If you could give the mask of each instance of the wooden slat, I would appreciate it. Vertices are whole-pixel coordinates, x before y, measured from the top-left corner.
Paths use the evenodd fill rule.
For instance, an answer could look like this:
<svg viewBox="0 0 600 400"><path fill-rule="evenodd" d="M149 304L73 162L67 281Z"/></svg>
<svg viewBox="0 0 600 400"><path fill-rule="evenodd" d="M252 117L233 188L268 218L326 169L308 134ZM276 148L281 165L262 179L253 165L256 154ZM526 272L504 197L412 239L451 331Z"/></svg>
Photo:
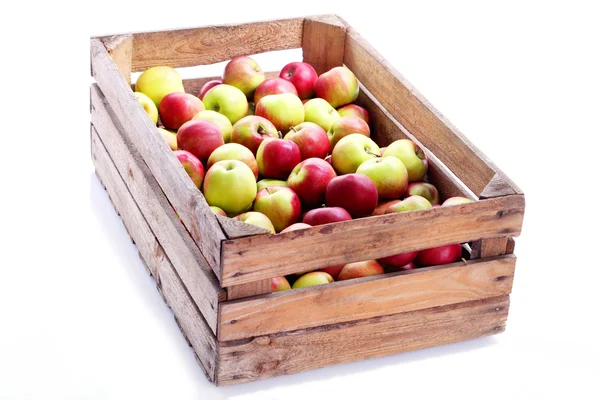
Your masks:
<svg viewBox="0 0 600 400"><path fill-rule="evenodd" d="M514 238L510 237L509 236L507 243L506 251L505 254L513 254L515 249L515 242Z"/></svg>
<svg viewBox="0 0 600 400"><path fill-rule="evenodd" d="M214 214L210 210L201 192L196 188L183 168L133 94L128 84L123 78L101 42L93 38L90 43L93 75L99 86L132 143L136 144L137 149L169 201L174 207L215 274L220 278L220 252L221 242L225 237Z"/></svg>
<svg viewBox="0 0 600 400"><path fill-rule="evenodd" d="M287 333L259 337L252 339L221 343L219 349L219 360L216 383L220 386L257 380L285 374L290 374L331 365L372 358L452 343L499 333L504 330L508 312L509 302L508 296L493 298L363 320L319 327Z"/></svg>
<svg viewBox="0 0 600 400"><path fill-rule="evenodd" d="M159 291L167 304L173 312L177 322L184 335L194 350L202 368L210 381L215 381L215 372L217 352L216 338L175 271L169 259L150 228L147 222L109 156L107 151L98 139L98 134L94 131L91 136L95 139L92 143L92 157L98 176L108 193L127 230L137 246L141 258L155 279Z"/></svg>
<svg viewBox="0 0 600 400"><path fill-rule="evenodd" d="M224 300L226 295L213 272L209 267L197 246L193 242L185 228L181 223L148 168L134 148L131 141L123 133L123 127L115 120L111 110L103 98L98 88L94 86L92 90L92 122L100 137L92 136L92 145L99 146L100 139L110 153L112 159L151 227L155 235L159 240L173 264L208 323L215 333L217 328L217 312L219 299Z"/></svg>
<svg viewBox="0 0 600 400"><path fill-rule="evenodd" d="M130 33L123 35L119 35L106 37L102 39L102 41L112 59L115 63L127 83L131 83L132 61L133 37Z"/></svg>
<svg viewBox="0 0 600 400"><path fill-rule="evenodd" d="M517 193L509 181L503 173L498 172L494 176L486 186L483 190L479 196L479 198L483 199L509 195Z"/></svg>
<svg viewBox="0 0 600 400"><path fill-rule="evenodd" d="M300 48L302 44L303 18L259 22L234 25L212 26L188 29L154 32L135 33L134 38L132 71L142 71L152 66L161 65L176 67L183 67L212 64L228 60L239 55L249 55L278 50Z"/></svg>
<svg viewBox="0 0 600 400"><path fill-rule="evenodd" d="M228 239L232 239L254 235L259 234L268 234L271 232L268 230L263 228L230 218L219 215L216 216L220 224Z"/></svg>
<svg viewBox="0 0 600 400"><path fill-rule="evenodd" d="M323 16L307 17L304 21L304 26L302 43L303 53L303 60L313 66L319 75L329 70L334 67L343 65L344 59L344 50L346 31L346 24L334 15L321 15Z"/></svg>
<svg viewBox="0 0 600 400"><path fill-rule="evenodd" d="M266 279L260 280L242 284L241 285L231 286L226 288L227 294L227 300L232 300L250 297L254 296L267 294L271 293L271 277Z"/></svg>
<svg viewBox="0 0 600 400"><path fill-rule="evenodd" d="M287 274L312 270L328 266L375 258L447 244L468 242L482 238L504 236L518 236L521 230L524 208L523 196L514 195L459 205L412 212L389 214L343 222L275 235L260 235L223 242L222 285L229 286Z"/></svg>
<svg viewBox="0 0 600 400"><path fill-rule="evenodd" d="M318 287L280 292L232 302L221 303L218 340L233 340L301 329L422 309L510 294L515 263L515 256L506 256L501 258L471 261L466 266L461 262L444 266L430 267L411 271L338 282Z"/></svg>
<svg viewBox="0 0 600 400"><path fill-rule="evenodd" d="M498 237L494 238L490 238L478 240L472 243L472 249L471 258L476 259L480 258L493 257L501 255L506 254L506 251L508 243L508 237Z"/></svg>

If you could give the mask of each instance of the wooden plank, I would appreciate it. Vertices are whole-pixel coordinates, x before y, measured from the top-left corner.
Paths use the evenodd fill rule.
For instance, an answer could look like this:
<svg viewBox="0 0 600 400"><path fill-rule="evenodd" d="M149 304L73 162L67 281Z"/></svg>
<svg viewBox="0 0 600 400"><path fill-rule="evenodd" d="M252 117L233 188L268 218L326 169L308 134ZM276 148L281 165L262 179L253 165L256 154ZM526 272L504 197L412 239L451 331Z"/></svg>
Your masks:
<svg viewBox="0 0 600 400"><path fill-rule="evenodd" d="M232 239L244 237L259 234L268 234L272 233L268 230L263 228L230 218L219 215L216 216L220 224L228 239Z"/></svg>
<svg viewBox="0 0 600 400"><path fill-rule="evenodd" d="M478 240L472 243L472 249L471 258L476 259L480 258L493 257L501 255L506 254L506 251L508 243L508 237L497 237L493 238L490 238Z"/></svg>
<svg viewBox="0 0 600 400"><path fill-rule="evenodd" d="M479 196L479 198L483 199L509 195L514 194L518 194L516 190L511 185L505 175L499 172L494 175L494 176L483 190Z"/></svg>
<svg viewBox="0 0 600 400"><path fill-rule="evenodd" d="M121 217L127 230L136 244L141 258L155 279L159 291L167 304L173 312L177 322L184 335L194 350L202 368L209 380L214 382L217 352L216 338L175 271L169 259L150 228L147 222L109 156L107 151L98 139L98 134L94 132L92 137L96 139L92 143L92 158L99 178L106 189L116 210Z"/></svg>
<svg viewBox="0 0 600 400"><path fill-rule="evenodd" d="M185 228L181 223L148 168L123 132L123 127L113 119L114 115L102 97L98 88L94 87L92 91L92 122L99 136L92 135L92 144L99 147L99 140L107 148L113 161L151 227L155 235L159 240L179 274L211 328L216 332L217 326L217 312L219 299L224 300L226 295L213 272L207 264L198 247L194 244Z"/></svg>
<svg viewBox="0 0 600 400"><path fill-rule="evenodd" d="M302 42L303 54L303 60L313 66L319 75L329 70L334 67L343 65L344 59L344 51L346 31L346 24L334 15L323 15L321 16L309 17L304 20L304 26Z"/></svg>
<svg viewBox="0 0 600 400"><path fill-rule="evenodd" d="M505 254L513 254L515 249L515 242L514 238L510 237L509 236L507 243Z"/></svg>
<svg viewBox="0 0 600 400"><path fill-rule="evenodd" d="M129 33L124 35L119 35L106 37L102 39L102 41L106 48L109 54L127 83L131 83L132 62L133 40L133 36Z"/></svg>
<svg viewBox="0 0 600 400"><path fill-rule="evenodd" d="M100 41L92 38L91 45L91 54L93 75L103 93L132 143L136 144L137 149L166 196L177 212L210 266L218 277L220 277L220 252L221 242L225 237L214 214L210 210L201 192L196 188L183 168L133 94L129 86L121 75Z"/></svg>
<svg viewBox="0 0 600 400"><path fill-rule="evenodd" d="M258 337L254 339L220 343L219 350L219 361L215 382L220 386L252 381L286 374L290 374L331 365L378 357L462 341L499 333L504 330L508 312L509 302L508 296L493 298L356 321L292 332Z"/></svg>
<svg viewBox="0 0 600 400"><path fill-rule="evenodd" d="M260 295L268 294L272 292L271 285L271 278L261 280L228 287L226 288L227 292L227 300L232 300L250 297ZM254 336L253 334L249 336Z"/></svg>
<svg viewBox="0 0 600 400"><path fill-rule="evenodd" d="M238 55L249 55L272 51L298 48L302 47L303 18L259 22L236 25L210 26L188 29L166 31L135 33L134 38L132 71L142 71L153 66L162 65L174 67L185 67L212 64L228 60Z"/></svg>
<svg viewBox="0 0 600 400"><path fill-rule="evenodd" d="M425 268L411 271L338 282L332 284L298 290L285 291L243 300L221 303L218 340L234 340L356 320L476 300L510 294L513 280L515 261L514 255L499 258L485 260L469 261L466 266L461 262L448 265Z"/></svg>
<svg viewBox="0 0 600 400"><path fill-rule="evenodd" d="M453 243L462 243L489 237L508 236L518 236L521 230L524 208L523 196L514 195L459 205L411 212L390 214L342 222L274 235L257 235L223 242L222 285L229 286L287 274L313 270L331 265L336 265L368 259L378 258L400 253Z"/></svg>
<svg viewBox="0 0 600 400"><path fill-rule="evenodd" d="M499 170L455 127L438 111L392 66L350 26L347 31L344 62L355 74L358 78L393 116L426 147L438 156L476 195L480 194ZM521 193L513 182L507 181L515 189L515 193Z"/></svg>

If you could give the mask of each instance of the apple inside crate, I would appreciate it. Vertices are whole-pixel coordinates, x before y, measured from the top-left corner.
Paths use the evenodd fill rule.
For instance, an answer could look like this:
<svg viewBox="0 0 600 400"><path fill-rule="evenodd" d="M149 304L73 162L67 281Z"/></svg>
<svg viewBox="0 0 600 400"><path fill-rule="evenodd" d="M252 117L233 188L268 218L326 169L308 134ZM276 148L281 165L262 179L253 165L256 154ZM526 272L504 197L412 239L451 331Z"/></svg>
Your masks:
<svg viewBox="0 0 600 400"><path fill-rule="evenodd" d="M513 237L520 235L525 207L523 192L454 127L345 21L334 14L227 26L118 35L91 39L91 65L95 82L91 87L91 149L96 172L164 298L209 380L218 385L228 385L466 340L504 331L516 262ZM304 62L313 66L314 74L297 62L280 71L264 73L266 78L283 77L263 82L232 81L231 90L216 77L173 80L161 89L144 82L143 73L153 67L168 67L154 72L168 76L174 69L227 63L230 75L254 66L245 56L301 48ZM346 79L350 71L357 79L357 97L352 90L341 94L328 91L328 79ZM282 216L273 212L281 201L292 204L292 212ZM134 95L131 73L141 73L136 83L144 95ZM254 113L268 122L248 114L248 100L258 100ZM236 196L223 196L206 186L227 191L234 187ZM389 180L390 172L407 180L400 185ZM244 172L241 180L223 178L238 170ZM202 143L197 142L198 131L209 132ZM304 173L313 177L309 186L302 178ZM304 84L319 76L314 86ZM240 100L227 103L228 96Z"/></svg>

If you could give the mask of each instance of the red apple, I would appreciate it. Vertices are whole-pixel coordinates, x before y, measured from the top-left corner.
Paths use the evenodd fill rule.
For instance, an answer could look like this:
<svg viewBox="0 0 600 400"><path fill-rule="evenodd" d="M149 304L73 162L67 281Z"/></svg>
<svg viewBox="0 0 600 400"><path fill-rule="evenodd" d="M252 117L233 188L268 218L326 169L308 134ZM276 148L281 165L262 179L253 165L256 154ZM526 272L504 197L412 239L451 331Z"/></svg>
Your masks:
<svg viewBox="0 0 600 400"><path fill-rule="evenodd" d="M258 162L259 172L263 177L277 179L284 179L288 177L290 173L301 161L301 157L299 147L293 142L289 140L277 139L267 139L261 143L256 154L257 164Z"/></svg>
<svg viewBox="0 0 600 400"><path fill-rule="evenodd" d="M370 137L370 129L368 124L363 120L354 116L345 116L338 119L327 133L330 141L330 151L332 151L335 146L342 138L355 133L359 133L367 137Z"/></svg>
<svg viewBox="0 0 600 400"><path fill-rule="evenodd" d="M280 73L279 77L290 82L295 86L299 98L303 100L313 97L314 93L314 87L315 83L318 78L318 75L312 65L304 62L293 62L284 66Z"/></svg>
<svg viewBox="0 0 600 400"><path fill-rule="evenodd" d="M295 223L282 230L280 233L283 233L292 231L301 230L309 228L312 226L302 222L297 222L299 223Z"/></svg>
<svg viewBox="0 0 600 400"><path fill-rule="evenodd" d="M375 260L364 261L351 263L345 265L340 272L338 277L338 281L358 278L375 275L384 274L385 272L384 268Z"/></svg>
<svg viewBox="0 0 600 400"><path fill-rule="evenodd" d="M185 123L191 120L197 114L205 109L204 105L201 100L197 97L187 93L174 92L167 95L163 98L159 106L159 113L161 121L166 128L176 130L180 128Z"/></svg>
<svg viewBox="0 0 600 400"><path fill-rule="evenodd" d="M222 80L210 80L203 85L199 92L198 97L201 101L202 100L205 94L212 88L217 85L222 84Z"/></svg>
<svg viewBox="0 0 600 400"><path fill-rule="evenodd" d="M256 178L258 178L258 166L255 158L251 151L244 146L237 143L228 143L219 147L212 152L208 159L206 168L209 169L216 162L224 160L237 160L241 161L250 167Z"/></svg>
<svg viewBox="0 0 600 400"><path fill-rule="evenodd" d="M291 127L304 122L305 111L301 101L297 96L291 93L283 93L264 96L256 105L255 112L257 116L261 116L271 121L276 128L283 133L287 133Z"/></svg>
<svg viewBox="0 0 600 400"><path fill-rule="evenodd" d="M351 220L352 218L350 214L344 209L340 207L323 207L308 211L303 218L303 222L312 226L322 225L332 223Z"/></svg>
<svg viewBox="0 0 600 400"><path fill-rule="evenodd" d="M315 92L317 97L325 99L332 107L337 108L353 102L358 97L359 91L358 81L353 73L345 66L335 67L319 76L315 84Z"/></svg>
<svg viewBox="0 0 600 400"><path fill-rule="evenodd" d="M458 197L452 197L445 200L442 204L442 206L448 206L462 204L473 202L473 200L468 198L462 197L456 196Z"/></svg>
<svg viewBox="0 0 600 400"><path fill-rule="evenodd" d="M309 158L299 163L292 171L289 175L287 182L287 186L296 192L300 199L303 205L311 206L323 204L325 197L325 193L328 185L331 180L337 176L332 166L324 160L319 158Z"/></svg>
<svg viewBox="0 0 600 400"><path fill-rule="evenodd" d="M394 255L378 259L378 262L387 268L391 267L398 268L406 265L413 261L417 256L419 252L417 251L411 252L401 253Z"/></svg>
<svg viewBox="0 0 600 400"><path fill-rule="evenodd" d="M408 197L414 195L418 195L423 197L427 199L433 206L435 204L440 205L440 196L438 191L436 187L430 183L420 182L414 182L409 184L403 196Z"/></svg>
<svg viewBox="0 0 600 400"><path fill-rule="evenodd" d="M330 144L328 136L324 129L312 122L304 122L296 126L291 127L289 132L285 135L284 139L293 141L298 145L301 153L301 159L304 160L315 157L317 158L324 159L330 151Z"/></svg>
<svg viewBox="0 0 600 400"><path fill-rule="evenodd" d="M328 274L324 272L320 271L314 271L305 274L301 276L296 280L292 286L293 289L295 289L325 284L333 282L333 278Z"/></svg>
<svg viewBox="0 0 600 400"><path fill-rule="evenodd" d="M400 159L407 169L409 182L415 182L423 180L428 169L428 160L423 150L414 142L408 139L401 139L395 141L388 145L383 155L384 157L393 156Z"/></svg>
<svg viewBox="0 0 600 400"><path fill-rule="evenodd" d="M212 122L204 120L191 120L182 125L177 132L177 141L180 148L188 151L195 155L201 162L206 163L210 155L215 149L224 144L223 136L219 127Z"/></svg>
<svg viewBox="0 0 600 400"><path fill-rule="evenodd" d="M339 275L341 271L344 267L345 266L343 263L342 265L338 265L326 267L319 270L320 271L325 272L331 275L334 280L338 280Z"/></svg>
<svg viewBox="0 0 600 400"><path fill-rule="evenodd" d="M262 70L256 61L247 56L236 56L226 65L223 76L223 83L231 85L238 88L245 94L248 99L251 99L256 89L264 80L265 76Z"/></svg>
<svg viewBox="0 0 600 400"><path fill-rule="evenodd" d="M294 191L286 187L268 187L257 193L254 203L254 211L260 212L266 215L272 222L276 232L280 232L284 229L295 223L299 220L301 212L301 205L300 200Z"/></svg>
<svg viewBox="0 0 600 400"><path fill-rule="evenodd" d="M402 266L394 267L385 267L386 274L387 273L388 273L404 271L416 269L417 267L414 262L411 262L407 264Z"/></svg>
<svg viewBox="0 0 600 400"><path fill-rule="evenodd" d="M364 108L355 104L349 104L339 108L337 110L340 117L349 116L354 116L362 119L368 124L370 123L370 119L368 111Z"/></svg>
<svg viewBox="0 0 600 400"><path fill-rule="evenodd" d="M267 78L257 87L254 96L254 103L257 104L261 98L267 95L286 93L291 93L297 96L298 94L294 85L290 82L286 80L279 78Z"/></svg>
<svg viewBox="0 0 600 400"><path fill-rule="evenodd" d="M282 291L291 289L291 287L288 281L285 277L273 277L271 281L271 291L274 292Z"/></svg>
<svg viewBox="0 0 600 400"><path fill-rule="evenodd" d="M462 246L459 244L452 244L423 250L419 252L415 260L416 264L420 266L442 265L454 262L460 259L462 255Z"/></svg>
<svg viewBox="0 0 600 400"><path fill-rule="evenodd" d="M388 207L390 207L390 206L401 202L401 200L397 199L395 200L391 200L379 202L377 206L372 214L372 216L376 216L385 214Z"/></svg>
<svg viewBox="0 0 600 400"><path fill-rule="evenodd" d="M199 188L201 187L205 175L205 171L203 166L199 159L189 152L184 150L175 150L174 153L182 165L188 175L192 180L195 186Z"/></svg>
<svg viewBox="0 0 600 400"><path fill-rule="evenodd" d="M233 130L231 136L231 141L242 145L246 147L255 155L260 145L264 139L268 137L273 138L279 138L279 133L273 124L265 118L258 116L246 116L238 121L233 127Z"/></svg>
<svg viewBox="0 0 600 400"><path fill-rule="evenodd" d="M326 204L330 207L341 207L348 211L353 218L359 218L371 215L377 206L378 198L377 189L374 183L365 175L355 173L340 176L333 178L329 183L326 190Z"/></svg>

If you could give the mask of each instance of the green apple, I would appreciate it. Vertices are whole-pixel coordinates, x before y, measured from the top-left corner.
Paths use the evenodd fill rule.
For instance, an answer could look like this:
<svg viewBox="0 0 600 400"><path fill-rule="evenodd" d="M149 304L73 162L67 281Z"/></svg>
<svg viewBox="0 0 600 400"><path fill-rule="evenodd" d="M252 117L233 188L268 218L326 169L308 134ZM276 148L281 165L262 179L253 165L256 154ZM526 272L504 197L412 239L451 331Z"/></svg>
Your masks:
<svg viewBox="0 0 600 400"><path fill-rule="evenodd" d="M403 197L408 197L412 195L417 195L421 196L425 198L433 205L440 205L440 197L439 193L437 189L434 185L424 182L414 182L409 184Z"/></svg>
<svg viewBox="0 0 600 400"><path fill-rule="evenodd" d="M292 288L295 289L313 286L330 283L335 280L327 273L322 271L314 271L305 274L299 277L293 284Z"/></svg>
<svg viewBox="0 0 600 400"><path fill-rule="evenodd" d="M386 199L397 199L406 191L408 183L408 174L405 166L400 160L394 157L379 157L366 160L358 168L356 172L367 176L374 182L377 189L379 200Z"/></svg>
<svg viewBox="0 0 600 400"><path fill-rule="evenodd" d="M422 149L409 139L400 139L402 140L397 140L388 145L383 155L384 157L391 156L395 157L401 160L407 169L409 182L415 182L422 181L427 172L428 166L428 161Z"/></svg>
<svg viewBox="0 0 600 400"><path fill-rule="evenodd" d="M256 61L250 57L246 56L237 56L230 60L226 65L223 76L223 83L234 86L242 91L247 98L252 98L255 90L265 79L265 75Z"/></svg>
<svg viewBox="0 0 600 400"><path fill-rule="evenodd" d="M388 207L385 213L387 214L394 213L398 213L410 211L429 209L433 207L428 200L421 196L417 195L412 195L403 200L398 203L393 204Z"/></svg>
<svg viewBox="0 0 600 400"><path fill-rule="evenodd" d="M275 229L269 218L265 214L258 212L254 211L250 211L237 215L233 219L237 220L259 227L269 230L271 233L275 233Z"/></svg>
<svg viewBox="0 0 600 400"><path fill-rule="evenodd" d="M474 201L474 200L467 198L458 196L456 197L452 197L445 200L442 204L442 206L448 206L461 204L470 203Z"/></svg>
<svg viewBox="0 0 600 400"><path fill-rule="evenodd" d="M363 134L365 136L370 137L370 129L368 124L363 120L355 116L346 116L336 120L327 133L330 143L330 150L331 152L340 139L350 134L357 133Z"/></svg>
<svg viewBox="0 0 600 400"><path fill-rule="evenodd" d="M253 172L256 178L258 178L258 166L255 157L249 149L237 143L227 143L216 148L210 155L207 162L206 167L208 169L218 161L227 160L238 160L244 162Z"/></svg>
<svg viewBox="0 0 600 400"><path fill-rule="evenodd" d="M135 91L143 93L153 101L156 107L158 107L164 96L171 93L178 92L184 93L185 92L180 74L173 68L166 66L156 66L145 70L138 78L135 84Z"/></svg>
<svg viewBox="0 0 600 400"><path fill-rule="evenodd" d="M282 277L276 277L272 278L271 285L271 291L274 292L282 291L291 289L291 287L288 281L285 277L281 276Z"/></svg>
<svg viewBox="0 0 600 400"><path fill-rule="evenodd" d="M274 179L269 179L265 178L257 182L257 191L259 191L265 188L270 187L287 187L287 181L280 180Z"/></svg>
<svg viewBox="0 0 600 400"><path fill-rule="evenodd" d="M276 232L278 232L297 222L300 218L302 209L300 200L295 192L287 187L268 187L258 192L254 202L253 209L266 215L272 222Z"/></svg>
<svg viewBox="0 0 600 400"><path fill-rule="evenodd" d="M346 105L355 101L359 93L359 84L357 79L353 72L345 66L337 66L319 76L315 83L315 91L316 97L322 98L326 100L334 107L340 107Z"/></svg>
<svg viewBox="0 0 600 400"><path fill-rule="evenodd" d="M211 211L216 215L227 216L227 215L220 207L214 206L210 206Z"/></svg>
<svg viewBox="0 0 600 400"><path fill-rule="evenodd" d="M291 127L304 122L305 115L304 108L300 99L295 95L291 93L282 93L278 94L268 95L260 99L256 105L255 114L264 118L272 122L275 127L284 134L288 132Z"/></svg>
<svg viewBox="0 0 600 400"><path fill-rule="evenodd" d="M252 171L247 165L240 161L236 160L223 160L215 163L207 172L204 179L204 195L209 205L219 207L225 211L228 215L236 215L250 208L257 193L256 186L256 180Z"/></svg>
<svg viewBox="0 0 600 400"><path fill-rule="evenodd" d="M340 115L326 100L319 98L315 98L307 101L304 105L304 121L314 123L318 125L326 131L329 131L335 122L340 119Z"/></svg>
<svg viewBox="0 0 600 400"><path fill-rule="evenodd" d="M378 145L368 137L358 133L354 133L344 137L337 143L332 152L332 165L338 174L346 174L355 173L360 165L367 160L380 157L380 151Z"/></svg>
<svg viewBox="0 0 600 400"><path fill-rule="evenodd" d="M158 121L158 111L157 107L154 103L148 96L141 92L133 92L136 98L142 106L154 124L156 125Z"/></svg>
<svg viewBox="0 0 600 400"><path fill-rule="evenodd" d="M246 97L242 91L233 86L225 84L220 84L210 89L204 96L203 100L202 100L206 110L210 110L215 111L227 117L232 125L234 124L246 115L248 110L248 103Z"/></svg>
<svg viewBox="0 0 600 400"><path fill-rule="evenodd" d="M206 120L212 122L218 126L221 131L223 138L225 144L231 142L231 135L233 130L233 126L227 117L215 111L211 110L205 110L200 112L193 117L193 120Z"/></svg>
<svg viewBox="0 0 600 400"><path fill-rule="evenodd" d="M177 133L163 128L158 128L158 131L169 146L171 150L177 150L178 148L177 137Z"/></svg>

